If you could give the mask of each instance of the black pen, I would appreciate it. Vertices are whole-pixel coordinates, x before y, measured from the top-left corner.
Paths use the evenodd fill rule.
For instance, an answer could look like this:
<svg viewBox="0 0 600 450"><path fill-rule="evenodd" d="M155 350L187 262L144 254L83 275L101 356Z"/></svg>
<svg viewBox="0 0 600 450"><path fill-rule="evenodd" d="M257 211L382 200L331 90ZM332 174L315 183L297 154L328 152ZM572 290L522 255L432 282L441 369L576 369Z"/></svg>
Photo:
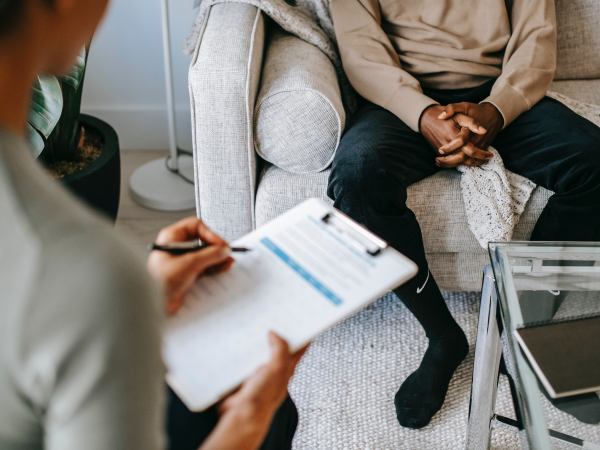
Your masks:
<svg viewBox="0 0 600 450"><path fill-rule="evenodd" d="M177 242L166 244L161 244L153 243L148 246L149 251L159 251L168 253L172 255L181 255L198 251L214 245L212 244L205 243L199 240L183 242ZM230 250L234 253L245 253L252 251L248 248L242 247L231 247Z"/></svg>

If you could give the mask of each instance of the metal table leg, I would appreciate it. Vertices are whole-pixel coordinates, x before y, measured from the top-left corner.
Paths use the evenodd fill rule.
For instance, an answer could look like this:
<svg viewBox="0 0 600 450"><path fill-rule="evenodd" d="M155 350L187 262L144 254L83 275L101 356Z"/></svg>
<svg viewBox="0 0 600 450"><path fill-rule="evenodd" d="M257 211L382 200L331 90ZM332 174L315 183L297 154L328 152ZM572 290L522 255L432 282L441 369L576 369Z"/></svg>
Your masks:
<svg viewBox="0 0 600 450"><path fill-rule="evenodd" d="M491 428L497 392L500 362L502 354L502 348L497 319L497 299L494 279L491 267L487 265L484 270L481 301L475 350L475 354L467 432L467 442L466 449L471 450L483 450L489 448L491 433Z"/></svg>

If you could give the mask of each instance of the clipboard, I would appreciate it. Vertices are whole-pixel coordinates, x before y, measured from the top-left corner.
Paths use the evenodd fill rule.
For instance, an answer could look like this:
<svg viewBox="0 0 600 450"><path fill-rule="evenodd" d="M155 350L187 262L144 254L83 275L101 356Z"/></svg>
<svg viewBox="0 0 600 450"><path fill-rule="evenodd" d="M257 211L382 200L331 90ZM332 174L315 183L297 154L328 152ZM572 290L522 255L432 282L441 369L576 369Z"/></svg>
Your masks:
<svg viewBox="0 0 600 450"><path fill-rule="evenodd" d="M167 319L162 355L167 367L167 382L191 411L201 411L211 406L236 388L261 365L271 358L266 334L272 330L288 341L291 352L300 349L323 332L364 308L390 290L396 288L416 275L418 269L414 263L391 247L387 243L323 201L311 198L269 223L238 240L233 245L247 247L252 251L236 257L236 263L228 273L201 278L189 294L182 309L174 316Z"/></svg>

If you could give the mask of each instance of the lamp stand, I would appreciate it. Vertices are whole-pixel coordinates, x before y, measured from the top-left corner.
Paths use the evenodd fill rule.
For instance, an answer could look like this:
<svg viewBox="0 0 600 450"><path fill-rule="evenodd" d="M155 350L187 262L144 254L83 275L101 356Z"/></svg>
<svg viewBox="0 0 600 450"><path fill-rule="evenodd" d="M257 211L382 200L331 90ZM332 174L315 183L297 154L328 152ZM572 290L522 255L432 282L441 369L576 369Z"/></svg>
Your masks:
<svg viewBox="0 0 600 450"><path fill-rule="evenodd" d="M169 137L169 155L167 159L157 159L145 164L134 171L129 181L129 191L134 201L142 206L153 209L165 211L180 211L193 209L195 205L193 178L193 159L189 152L181 151L177 145L175 108L171 48L170 25L168 0L162 0L162 24L163 46Z"/></svg>

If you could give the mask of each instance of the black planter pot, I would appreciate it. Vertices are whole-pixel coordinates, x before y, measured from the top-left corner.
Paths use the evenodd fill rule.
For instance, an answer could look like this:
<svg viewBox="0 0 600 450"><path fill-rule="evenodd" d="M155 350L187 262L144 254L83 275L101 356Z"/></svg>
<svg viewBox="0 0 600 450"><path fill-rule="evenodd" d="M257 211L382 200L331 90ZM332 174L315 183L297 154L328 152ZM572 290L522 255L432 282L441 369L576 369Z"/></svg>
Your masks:
<svg viewBox="0 0 600 450"><path fill-rule="evenodd" d="M117 216L119 205L121 176L120 157L120 150L118 137L114 129L107 123L97 118L87 115L81 114L81 123L85 129L93 130L101 137L102 145L102 155L83 171L65 177L61 180L66 187L91 207L114 222Z"/></svg>

